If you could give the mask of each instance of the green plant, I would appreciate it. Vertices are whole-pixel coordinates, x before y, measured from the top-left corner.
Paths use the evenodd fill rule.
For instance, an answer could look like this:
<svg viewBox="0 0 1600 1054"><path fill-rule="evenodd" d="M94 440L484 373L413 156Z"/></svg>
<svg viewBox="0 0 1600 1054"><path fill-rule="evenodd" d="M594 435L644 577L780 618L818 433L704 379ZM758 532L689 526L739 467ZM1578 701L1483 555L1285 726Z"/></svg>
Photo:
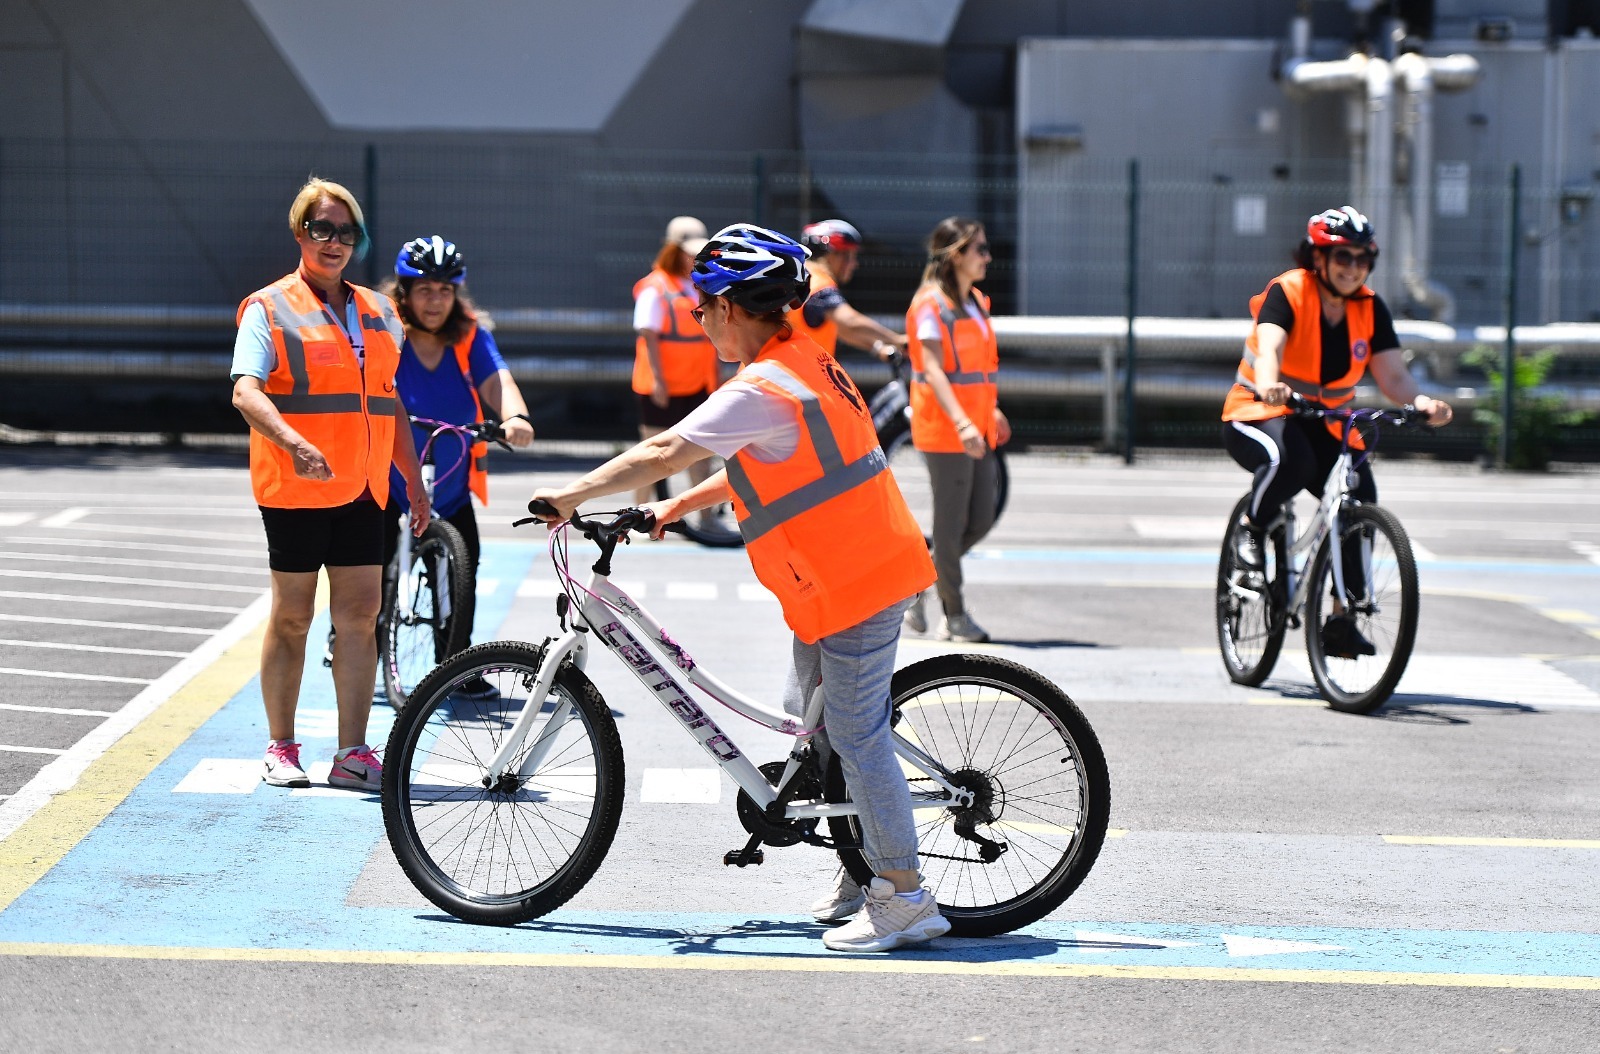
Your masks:
<svg viewBox="0 0 1600 1054"><path fill-rule="evenodd" d="M1513 366L1513 393L1510 468L1525 470L1546 470L1562 429L1581 424L1586 415L1582 411L1570 410L1560 396L1534 393L1534 389L1543 383L1559 354L1559 348L1548 347L1535 350L1517 350ZM1489 451L1497 455L1501 445L1504 397L1502 350L1488 345L1477 345L1462 357L1463 364L1481 369L1489 381L1491 397L1479 403L1474 412L1474 420L1486 426Z"/></svg>

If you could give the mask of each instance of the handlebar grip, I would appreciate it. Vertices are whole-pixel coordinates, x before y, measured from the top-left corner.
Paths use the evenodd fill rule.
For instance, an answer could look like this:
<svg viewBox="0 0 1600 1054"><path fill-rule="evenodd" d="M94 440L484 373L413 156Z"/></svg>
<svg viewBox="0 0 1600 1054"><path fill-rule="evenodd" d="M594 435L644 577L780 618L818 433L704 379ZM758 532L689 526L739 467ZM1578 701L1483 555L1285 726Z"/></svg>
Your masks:
<svg viewBox="0 0 1600 1054"><path fill-rule="evenodd" d="M528 504L528 509L531 514L541 519L556 520L562 518L554 506L544 499L534 498Z"/></svg>

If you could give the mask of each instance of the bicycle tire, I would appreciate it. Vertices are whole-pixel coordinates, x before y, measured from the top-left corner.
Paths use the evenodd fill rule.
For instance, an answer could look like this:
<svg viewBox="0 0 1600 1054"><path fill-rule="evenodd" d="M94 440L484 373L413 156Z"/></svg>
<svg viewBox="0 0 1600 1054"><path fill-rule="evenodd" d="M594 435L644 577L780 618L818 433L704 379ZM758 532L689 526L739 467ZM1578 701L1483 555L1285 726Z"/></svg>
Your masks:
<svg viewBox="0 0 1600 1054"><path fill-rule="evenodd" d="M1358 632L1375 647L1375 655L1343 659L1325 654L1322 628L1331 614L1333 554L1341 551L1338 539L1326 538L1317 555L1307 603L1306 634L1308 661L1319 691L1333 709L1350 713L1372 713L1390 698L1404 672L1414 645L1419 613L1420 597L1414 554L1407 535L1394 514L1377 505L1363 504L1348 506L1340 512L1340 534L1346 541L1370 540L1370 547L1363 552L1366 580L1365 596L1348 604Z"/></svg>
<svg viewBox="0 0 1600 1054"><path fill-rule="evenodd" d="M1014 930L1043 918L1071 896L1091 870L1107 834L1111 785L1104 754L1092 728L1072 700L1054 683L1022 665L994 656L949 653L897 670L891 688L896 728L942 764L953 781L978 792L971 810L945 808L917 810L918 849L925 885L934 893L956 936L989 936ZM974 820L975 831L1007 847L992 863L977 858L978 846L955 831L962 818ZM830 817L830 833L841 845L862 845L856 816ZM827 768L825 796L829 801L849 800L838 755L832 754ZM867 883L873 873L860 849L838 849L842 864L856 881Z"/></svg>
<svg viewBox="0 0 1600 1054"><path fill-rule="evenodd" d="M399 616L399 574L393 563L385 572L383 602L378 627L380 673L389 704L398 712L404 709L415 686L438 664L468 646L472 626L455 614L465 611L475 588L475 575L466 544L455 526L439 518L431 521L422 536L413 540L411 551L412 614L407 621ZM448 602L448 607L441 606L441 596Z"/></svg>
<svg viewBox="0 0 1600 1054"><path fill-rule="evenodd" d="M551 734L557 737L538 774L486 789L487 763L525 705L544 650L518 641L477 645L447 660L418 685L411 704L396 720L387 744L381 789L386 833L400 866L416 888L435 906L467 922L507 926L545 915L575 895L601 865L615 837L623 802L625 775L621 741L611 712L593 684L572 664L563 664L541 709L572 705L574 718ZM480 675L499 689L499 698L466 700L454 693L461 682ZM549 725L532 728L525 743L531 746Z"/></svg>
<svg viewBox="0 0 1600 1054"><path fill-rule="evenodd" d="M896 483L924 534L931 544L932 528L932 498L925 459L912 443L909 422L902 417L892 421L879 433L880 443L891 471L895 475ZM996 448L994 452L996 460L995 524L1000 520L1009 499L1009 471L1003 450Z"/></svg>
<svg viewBox="0 0 1600 1054"><path fill-rule="evenodd" d="M714 548L729 548L742 547L745 541L739 530L731 503L724 503L683 517L680 521L685 536L704 546ZM656 482L655 488L656 500L666 500L687 487L687 475L681 473ZM713 473L722 466L721 460L713 458L711 464Z"/></svg>
<svg viewBox="0 0 1600 1054"><path fill-rule="evenodd" d="M1236 554L1237 534L1244 529L1241 522L1251 496L1246 495L1238 500L1230 515L1220 551L1215 594L1215 617L1220 653L1231 681L1249 687L1259 686L1270 675L1279 656L1286 632L1284 585L1281 574L1287 560L1286 543L1281 530L1273 532L1264 558L1272 562L1265 571L1252 571L1240 566Z"/></svg>

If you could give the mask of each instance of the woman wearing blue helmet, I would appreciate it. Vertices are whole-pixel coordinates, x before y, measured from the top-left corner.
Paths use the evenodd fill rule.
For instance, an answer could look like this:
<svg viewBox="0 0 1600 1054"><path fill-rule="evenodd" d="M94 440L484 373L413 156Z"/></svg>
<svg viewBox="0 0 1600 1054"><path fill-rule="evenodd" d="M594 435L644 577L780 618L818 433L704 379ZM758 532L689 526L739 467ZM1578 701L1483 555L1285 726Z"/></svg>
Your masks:
<svg viewBox="0 0 1600 1054"><path fill-rule="evenodd" d="M484 408L502 421L507 441L515 447L528 447L534 436L524 400L489 331L481 323L464 286L466 267L457 246L438 235L415 238L399 250L391 292L406 333L395 382L408 414L459 425L484 420ZM480 557L480 540L471 498L474 493L487 506L486 457L476 457L459 436L445 432L434 442L433 463L438 466L433 503L434 514L455 525L465 542L474 570ZM391 491L384 563L391 561L397 546L400 521L409 510L403 488ZM420 452L431 433L431 428L413 425L413 439ZM464 686L463 695L494 692L481 678ZM470 627L474 608L471 596L462 615Z"/></svg>
<svg viewBox="0 0 1600 1054"><path fill-rule="evenodd" d="M742 223L721 230L697 253L691 277L699 295L693 313L723 361L739 364L739 372L675 425L565 487L534 493L568 518L584 500L647 485L716 454L727 467L681 495L648 505L660 527L710 505L732 501L756 576L776 596L795 638L785 693L786 710L800 716L815 692L822 692L825 729L814 742L838 755L853 801L860 805L865 857L876 875L866 887L842 878L811 910L818 921L852 920L823 934L824 945L834 950L881 951L938 937L950 930L932 894L922 887L910 792L890 735L890 685L903 615L912 598L934 582L934 569L919 529L888 470L865 401L831 354L793 327L786 315L808 295L807 249L782 234Z"/></svg>

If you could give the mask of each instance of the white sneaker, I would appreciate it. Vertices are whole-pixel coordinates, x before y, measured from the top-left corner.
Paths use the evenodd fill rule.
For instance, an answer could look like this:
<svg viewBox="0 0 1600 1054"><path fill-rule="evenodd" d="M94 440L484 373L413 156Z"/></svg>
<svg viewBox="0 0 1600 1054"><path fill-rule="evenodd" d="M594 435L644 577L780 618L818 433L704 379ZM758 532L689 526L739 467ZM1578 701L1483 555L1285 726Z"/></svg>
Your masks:
<svg viewBox="0 0 1600 1054"><path fill-rule="evenodd" d="M928 625L925 607L927 592L923 591L918 593L911 605L904 613L903 620L905 629L918 634L927 633Z"/></svg>
<svg viewBox="0 0 1600 1054"><path fill-rule="evenodd" d="M941 623L938 635L940 639L962 642L980 643L990 641L990 635L966 613L962 612L954 615L945 616Z"/></svg>
<svg viewBox="0 0 1600 1054"><path fill-rule="evenodd" d="M866 889L864 906L850 923L823 933L823 942L828 949L843 951L883 951L940 937L949 932L950 924L940 913L934 896L927 889L922 889L920 902L897 895L889 880L875 877Z"/></svg>
<svg viewBox="0 0 1600 1054"><path fill-rule="evenodd" d="M310 787L309 777L302 767L299 758L300 743L287 741L272 741L265 752L263 781L272 786L298 788Z"/></svg>
<svg viewBox="0 0 1600 1054"><path fill-rule="evenodd" d="M363 744L352 749L342 757L336 752L327 780L329 786L376 792L381 791L382 766L380 761L367 745Z"/></svg>
<svg viewBox="0 0 1600 1054"><path fill-rule="evenodd" d="M834 888L826 895L814 902L810 909L813 916L818 922L831 922L845 920L859 912L866 899L864 887L849 875L848 871L839 867Z"/></svg>

